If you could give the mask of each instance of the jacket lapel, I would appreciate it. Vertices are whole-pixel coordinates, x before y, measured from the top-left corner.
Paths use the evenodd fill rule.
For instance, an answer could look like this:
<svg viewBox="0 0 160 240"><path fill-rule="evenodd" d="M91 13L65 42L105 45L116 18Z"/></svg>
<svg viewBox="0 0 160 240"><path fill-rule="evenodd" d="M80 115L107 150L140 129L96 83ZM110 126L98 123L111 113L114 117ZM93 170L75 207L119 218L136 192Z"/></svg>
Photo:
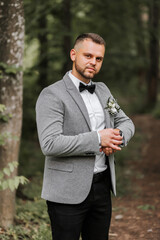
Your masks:
<svg viewBox="0 0 160 240"><path fill-rule="evenodd" d="M98 83L96 83L96 85L95 92L98 97L101 104L104 112L105 120L106 128L110 128L111 126L110 119L110 115L107 109L105 109L107 105L107 103L109 96L104 93L103 89L99 87Z"/></svg>
<svg viewBox="0 0 160 240"><path fill-rule="evenodd" d="M83 115L90 130L91 132L91 125L87 109L81 96L77 89L70 78L69 77L67 72L63 79L66 86L66 89L73 99L78 106L82 114Z"/></svg>

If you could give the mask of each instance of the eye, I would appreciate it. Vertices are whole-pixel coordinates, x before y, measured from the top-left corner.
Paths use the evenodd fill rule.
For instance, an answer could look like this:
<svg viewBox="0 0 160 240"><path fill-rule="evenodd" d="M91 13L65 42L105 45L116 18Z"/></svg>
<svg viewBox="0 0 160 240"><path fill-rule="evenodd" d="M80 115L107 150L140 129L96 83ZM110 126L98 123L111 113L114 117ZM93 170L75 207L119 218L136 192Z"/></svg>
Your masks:
<svg viewBox="0 0 160 240"><path fill-rule="evenodd" d="M91 55L87 54L89 55L86 55L86 59L87 57L88 59L91 58Z"/></svg>
<svg viewBox="0 0 160 240"><path fill-rule="evenodd" d="M100 61L101 63L102 59L101 57L97 57L96 59L99 63Z"/></svg>

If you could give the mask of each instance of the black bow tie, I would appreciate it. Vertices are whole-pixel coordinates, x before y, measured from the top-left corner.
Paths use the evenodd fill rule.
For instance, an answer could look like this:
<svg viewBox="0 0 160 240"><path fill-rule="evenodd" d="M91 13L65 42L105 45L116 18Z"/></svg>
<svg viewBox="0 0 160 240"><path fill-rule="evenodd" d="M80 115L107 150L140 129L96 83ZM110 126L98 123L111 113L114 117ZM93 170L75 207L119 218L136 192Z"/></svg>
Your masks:
<svg viewBox="0 0 160 240"><path fill-rule="evenodd" d="M80 93L81 92L85 90L88 90L92 95L94 93L96 85L95 84L89 85L85 85L80 82L79 89Z"/></svg>

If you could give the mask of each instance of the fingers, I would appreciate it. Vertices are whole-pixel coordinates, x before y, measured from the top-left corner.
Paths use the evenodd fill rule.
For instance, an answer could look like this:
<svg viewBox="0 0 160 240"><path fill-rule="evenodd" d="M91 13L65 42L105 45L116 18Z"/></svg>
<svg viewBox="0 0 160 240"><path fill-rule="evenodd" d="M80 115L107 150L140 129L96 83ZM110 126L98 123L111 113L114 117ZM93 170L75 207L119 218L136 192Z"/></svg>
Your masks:
<svg viewBox="0 0 160 240"><path fill-rule="evenodd" d="M120 130L118 129L102 129L104 130L99 131L99 133L101 137L101 144L102 148L101 146L100 151L101 153L102 151L108 156L116 152L116 151L120 151L121 149L120 145L124 142L122 141L123 137L121 136L120 135Z"/></svg>
<svg viewBox="0 0 160 240"><path fill-rule="evenodd" d="M111 148L105 147L107 148L102 147L104 148L101 148L101 153L102 151L108 156L109 156L117 151L117 150Z"/></svg>
<svg viewBox="0 0 160 240"><path fill-rule="evenodd" d="M112 154L113 152L114 151L110 148L103 148L103 152L108 156Z"/></svg>
<svg viewBox="0 0 160 240"><path fill-rule="evenodd" d="M103 151L102 147L98 150L101 152Z"/></svg>
<svg viewBox="0 0 160 240"><path fill-rule="evenodd" d="M121 148L117 145L111 144L110 147L114 150L121 151Z"/></svg>
<svg viewBox="0 0 160 240"><path fill-rule="evenodd" d="M112 129L114 130L114 134L119 135L120 135L120 130L118 129Z"/></svg>
<svg viewBox="0 0 160 240"><path fill-rule="evenodd" d="M122 140L118 140L112 139L111 143L115 145L121 145L122 144Z"/></svg>
<svg viewBox="0 0 160 240"><path fill-rule="evenodd" d="M117 146L122 144L122 138L123 140L122 135L121 137L118 129L113 129L109 128L111 129L104 129L99 131L99 132L101 139L101 146L104 147L108 147L112 148L116 150L120 150L119 146Z"/></svg>
<svg viewBox="0 0 160 240"><path fill-rule="evenodd" d="M108 147L116 150L120 150L122 149L118 146L122 144L122 141L120 141L113 139L108 140L106 143L105 141L103 147Z"/></svg>
<svg viewBox="0 0 160 240"><path fill-rule="evenodd" d="M117 151L111 148L105 147L107 148L102 148L102 151L108 156L114 153L115 152Z"/></svg>

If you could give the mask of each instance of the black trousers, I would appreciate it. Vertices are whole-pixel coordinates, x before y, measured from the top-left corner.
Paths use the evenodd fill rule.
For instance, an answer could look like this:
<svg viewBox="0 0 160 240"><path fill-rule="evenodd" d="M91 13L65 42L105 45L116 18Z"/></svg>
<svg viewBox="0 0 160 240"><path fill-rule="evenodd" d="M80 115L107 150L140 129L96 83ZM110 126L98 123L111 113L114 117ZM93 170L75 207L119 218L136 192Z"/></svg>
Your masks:
<svg viewBox="0 0 160 240"><path fill-rule="evenodd" d="M89 194L85 201L79 204L63 204L47 201L48 211L51 223L52 233L52 240L79 240L81 234L82 240L108 240L108 235L111 217L111 208L112 210L111 201L111 195L110 191L111 187L109 172L107 169L104 173L100 174L94 176L92 186Z"/></svg>

